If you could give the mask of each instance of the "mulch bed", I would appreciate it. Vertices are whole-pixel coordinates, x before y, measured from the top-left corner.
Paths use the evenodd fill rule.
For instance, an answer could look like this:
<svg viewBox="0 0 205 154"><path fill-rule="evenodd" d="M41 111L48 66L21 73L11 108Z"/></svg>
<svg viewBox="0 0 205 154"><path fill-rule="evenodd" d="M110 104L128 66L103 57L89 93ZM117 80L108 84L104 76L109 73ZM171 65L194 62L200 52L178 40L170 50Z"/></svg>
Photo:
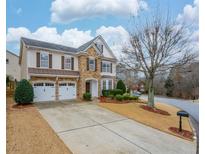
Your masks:
<svg viewBox="0 0 205 154"><path fill-rule="evenodd" d="M99 99L101 104L102 103L109 103L122 104L130 103L133 101L127 100L118 101L118 100L105 97L101 97Z"/></svg>
<svg viewBox="0 0 205 154"><path fill-rule="evenodd" d="M100 103L109 103L120 104L135 103L139 103L146 104L146 101L140 100L141 99L137 100L125 100L119 101L115 99L110 98L101 96L102 97L97 98L100 100Z"/></svg>
<svg viewBox="0 0 205 154"><path fill-rule="evenodd" d="M34 107L33 104L29 103L27 104L16 104L12 105L12 108L15 109L23 109L31 107Z"/></svg>
<svg viewBox="0 0 205 154"><path fill-rule="evenodd" d="M193 138L193 133L189 131L185 130L182 129L181 133L179 130L179 128L173 127L169 127L169 130L176 134L177 134L185 138L192 140Z"/></svg>
<svg viewBox="0 0 205 154"><path fill-rule="evenodd" d="M146 105L140 105L141 108L148 111L159 114L169 116L171 115L166 111L155 108L150 107Z"/></svg>

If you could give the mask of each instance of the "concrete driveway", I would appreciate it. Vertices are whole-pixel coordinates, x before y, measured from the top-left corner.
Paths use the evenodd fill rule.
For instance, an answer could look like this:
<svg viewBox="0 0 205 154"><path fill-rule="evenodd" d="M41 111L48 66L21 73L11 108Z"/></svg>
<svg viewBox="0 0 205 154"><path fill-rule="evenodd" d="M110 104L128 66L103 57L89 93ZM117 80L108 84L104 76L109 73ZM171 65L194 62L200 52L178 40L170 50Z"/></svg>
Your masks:
<svg viewBox="0 0 205 154"><path fill-rule="evenodd" d="M158 154L195 154L196 152L195 146L196 148L195 142L191 142L159 131L136 122L125 117L98 106L96 104L86 103L74 103L70 102L64 103L58 102L58 103L36 104L41 114L47 121L53 129L64 142L71 150L75 154L145 154L149 153Z"/></svg>

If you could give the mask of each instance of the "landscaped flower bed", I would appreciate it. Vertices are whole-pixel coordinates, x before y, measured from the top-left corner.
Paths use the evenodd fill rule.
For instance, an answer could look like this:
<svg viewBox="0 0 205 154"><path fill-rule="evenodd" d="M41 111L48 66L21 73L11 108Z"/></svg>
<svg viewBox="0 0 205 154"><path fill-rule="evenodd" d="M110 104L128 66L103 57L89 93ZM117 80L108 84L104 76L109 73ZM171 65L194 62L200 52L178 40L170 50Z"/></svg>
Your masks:
<svg viewBox="0 0 205 154"><path fill-rule="evenodd" d="M141 105L140 107L145 110L156 113L168 116L171 115L166 111L155 108L150 107L145 105Z"/></svg>
<svg viewBox="0 0 205 154"><path fill-rule="evenodd" d="M177 134L184 137L185 138L189 139L193 139L193 133L189 131L185 130L182 130L180 133L179 128L173 127L169 127L169 130L176 134Z"/></svg>

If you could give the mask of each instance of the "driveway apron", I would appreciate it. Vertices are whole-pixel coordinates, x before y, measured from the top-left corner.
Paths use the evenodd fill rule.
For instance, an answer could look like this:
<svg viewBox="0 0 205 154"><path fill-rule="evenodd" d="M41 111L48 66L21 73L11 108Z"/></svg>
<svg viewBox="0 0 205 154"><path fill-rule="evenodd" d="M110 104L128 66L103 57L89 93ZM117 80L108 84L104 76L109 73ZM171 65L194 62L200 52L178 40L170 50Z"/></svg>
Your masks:
<svg viewBox="0 0 205 154"><path fill-rule="evenodd" d="M150 153L155 154L179 154L196 154L196 143L185 140L162 132L152 128L146 126L103 108L96 105L97 104L83 103L49 103L47 104L38 104L36 105L38 109L41 114L58 135L71 150L74 154L146 154Z"/></svg>

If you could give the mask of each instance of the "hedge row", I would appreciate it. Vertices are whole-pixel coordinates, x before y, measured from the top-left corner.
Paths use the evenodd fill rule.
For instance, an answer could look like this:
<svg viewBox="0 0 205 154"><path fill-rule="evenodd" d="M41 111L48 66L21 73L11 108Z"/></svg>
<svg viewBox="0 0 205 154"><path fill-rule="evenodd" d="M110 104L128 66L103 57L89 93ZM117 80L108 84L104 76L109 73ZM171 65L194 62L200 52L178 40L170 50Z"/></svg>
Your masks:
<svg viewBox="0 0 205 154"><path fill-rule="evenodd" d="M115 96L119 94L122 95L123 93L124 92L120 89L114 89L110 90L102 90L102 95L106 97L107 97L111 95Z"/></svg>

